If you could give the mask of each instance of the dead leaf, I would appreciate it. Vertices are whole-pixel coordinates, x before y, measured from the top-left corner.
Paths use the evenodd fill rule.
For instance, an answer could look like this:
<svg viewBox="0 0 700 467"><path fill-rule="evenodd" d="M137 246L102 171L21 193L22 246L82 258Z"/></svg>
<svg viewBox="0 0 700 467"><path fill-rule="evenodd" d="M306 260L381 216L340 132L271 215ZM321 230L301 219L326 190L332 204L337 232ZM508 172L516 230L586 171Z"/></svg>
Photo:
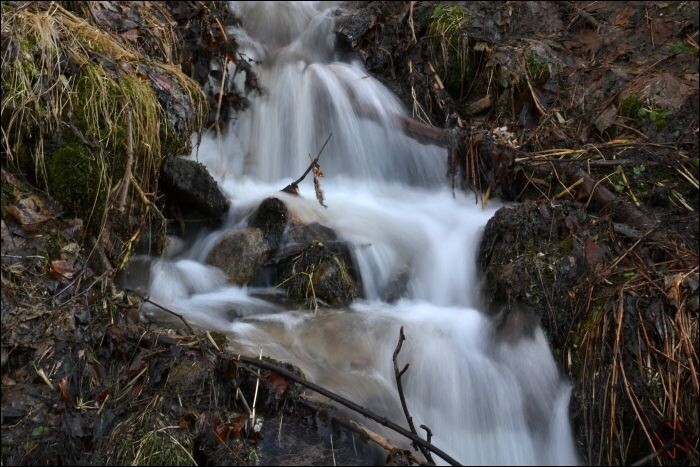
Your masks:
<svg viewBox="0 0 700 467"><path fill-rule="evenodd" d="M654 45L657 47L661 46L668 42L672 39L683 29L685 25L681 23L674 18L664 18L658 17L651 20L651 30L653 31Z"/></svg>
<svg viewBox="0 0 700 467"><path fill-rule="evenodd" d="M629 24L631 16L634 14L635 10L632 6L625 6L622 10L618 12L613 21L613 24L621 28L626 28Z"/></svg>
<svg viewBox="0 0 700 467"><path fill-rule="evenodd" d="M595 270L597 265L603 262L605 258L605 252L596 242L591 239L587 239L584 246L586 262L590 268Z"/></svg>
<svg viewBox="0 0 700 467"><path fill-rule="evenodd" d="M168 76L164 74L149 70L148 76L152 82L156 87L165 91L171 94L177 94L177 87L174 83L172 79Z"/></svg>
<svg viewBox="0 0 700 467"><path fill-rule="evenodd" d="M62 222L60 228L60 232L66 239L71 240L80 240L83 235L83 223L82 219L78 218L68 219Z"/></svg>
<svg viewBox="0 0 700 467"><path fill-rule="evenodd" d="M617 118L617 106L612 105L599 114L595 119L594 124L600 133L602 133L608 129L615 121Z"/></svg>
<svg viewBox="0 0 700 467"><path fill-rule="evenodd" d="M51 270L50 272L52 276L58 279L62 279L60 278L71 280L75 277L77 271L71 263L67 261L61 260L55 260L51 262Z"/></svg>
<svg viewBox="0 0 700 467"><path fill-rule="evenodd" d="M581 226L575 217L568 215L565 219L565 225L569 233L573 235L574 234L581 229Z"/></svg>
<svg viewBox="0 0 700 467"><path fill-rule="evenodd" d="M137 42L139 37L138 29L134 28L135 29L130 29L125 31L120 34L123 38L133 42Z"/></svg>
<svg viewBox="0 0 700 467"><path fill-rule="evenodd" d="M109 395L109 391L107 390L102 390L98 395L96 399L98 403L102 404L107 398Z"/></svg>
<svg viewBox="0 0 700 467"><path fill-rule="evenodd" d="M581 49L584 53L594 55L600 48L603 44L603 37L595 31L588 29L583 29L578 33L577 37Z"/></svg>
<svg viewBox="0 0 700 467"><path fill-rule="evenodd" d="M287 390L289 385L287 380L282 376L276 373L272 373L265 378L270 383L276 394L280 396L284 394Z"/></svg>
<svg viewBox="0 0 700 467"><path fill-rule="evenodd" d="M139 352L130 365L127 370L127 375L132 376L136 375L142 371L146 367L147 363L145 360L145 358L149 352L145 350L141 350L143 351Z"/></svg>
<svg viewBox="0 0 700 467"><path fill-rule="evenodd" d="M127 340L127 333L123 329L116 325L109 325L107 328L107 333L110 338L114 341L119 343L123 342Z"/></svg>
<svg viewBox="0 0 700 467"><path fill-rule="evenodd" d="M14 206L8 206L7 211L21 226L26 227L35 226L51 219L54 217L50 211L45 207L44 201L33 195L31 195L21 200Z"/></svg>
<svg viewBox="0 0 700 467"><path fill-rule="evenodd" d="M246 424L247 417L242 415L232 419L230 422L231 428L232 426L232 431L235 436L240 437Z"/></svg>
<svg viewBox="0 0 700 467"><path fill-rule="evenodd" d="M670 302L676 306L680 303L681 290L680 289L683 279L683 275L679 273L674 275L664 276L664 287L666 294L666 296Z"/></svg>
<svg viewBox="0 0 700 467"><path fill-rule="evenodd" d="M62 400L67 403L70 403L71 399L69 392L68 378L69 377L65 376L59 381L58 386L58 388L61 395Z"/></svg>

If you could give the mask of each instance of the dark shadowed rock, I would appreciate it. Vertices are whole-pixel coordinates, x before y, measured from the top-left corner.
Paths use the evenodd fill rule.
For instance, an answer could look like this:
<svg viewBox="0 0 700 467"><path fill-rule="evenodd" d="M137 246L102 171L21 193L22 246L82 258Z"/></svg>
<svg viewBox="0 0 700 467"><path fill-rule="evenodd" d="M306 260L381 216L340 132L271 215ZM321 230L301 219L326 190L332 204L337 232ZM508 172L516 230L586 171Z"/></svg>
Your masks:
<svg viewBox="0 0 700 467"><path fill-rule="evenodd" d="M219 188L216 182L201 163L181 157L167 157L162 165L161 176L162 185L170 203L176 203L179 207L192 209L200 215L216 220L221 220L228 210L228 201Z"/></svg>
<svg viewBox="0 0 700 467"><path fill-rule="evenodd" d="M313 223L298 225L292 225L285 234L284 238L284 242L286 245L295 244L302 244L307 245L315 240L323 242L327 242L336 241L338 238L334 230L326 226L316 222L311 222Z"/></svg>
<svg viewBox="0 0 700 467"><path fill-rule="evenodd" d="M586 238L594 227L580 207L568 202L563 202L553 205L547 202L527 202L518 206L501 208L487 224L479 252L478 263L485 276L484 293L488 310L494 314L503 314L519 308L532 310L542 319L542 323L555 347L564 341L570 317L564 310L570 312L570 290L588 272L589 266L581 239ZM596 252L604 256L603 245Z"/></svg>
<svg viewBox="0 0 700 467"><path fill-rule="evenodd" d="M277 249L280 245L286 227L288 223L289 215L288 209L284 202L274 197L269 197L264 200L250 218L249 225L262 231L264 237L272 250Z"/></svg>
<svg viewBox="0 0 700 467"><path fill-rule="evenodd" d="M386 302L393 303L400 299L401 297L405 296L408 290L408 284L410 276L410 267L408 264L404 264L393 271L386 285L381 292L381 299Z"/></svg>
<svg viewBox="0 0 700 467"><path fill-rule="evenodd" d="M353 48L357 46L359 42L371 28L376 18L368 9L364 9L340 18L336 21L336 36L342 46Z"/></svg>
<svg viewBox="0 0 700 467"><path fill-rule="evenodd" d="M227 275L231 283L242 285L250 284L260 267L266 262L270 249L260 229L254 228L247 228L240 230L236 230L226 233L221 237L208 256L206 262L223 270Z"/></svg>

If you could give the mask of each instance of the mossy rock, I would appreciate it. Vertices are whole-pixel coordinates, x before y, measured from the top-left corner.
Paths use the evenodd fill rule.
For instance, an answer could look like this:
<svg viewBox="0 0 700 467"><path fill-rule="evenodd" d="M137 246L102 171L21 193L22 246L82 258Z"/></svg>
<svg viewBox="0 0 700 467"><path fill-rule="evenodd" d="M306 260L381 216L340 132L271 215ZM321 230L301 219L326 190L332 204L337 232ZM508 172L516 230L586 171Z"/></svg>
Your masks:
<svg viewBox="0 0 700 467"><path fill-rule="evenodd" d="M53 152L48 159L46 167L49 190L52 196L62 205L66 214L84 219L88 228L94 227L100 223L105 207L109 188L104 177L105 169L104 164L83 145L79 143L69 143Z"/></svg>
<svg viewBox="0 0 700 467"><path fill-rule="evenodd" d="M319 241L313 241L300 252L289 256L280 263L279 276L286 278L278 285L286 290L288 296L314 308L320 303L332 306L348 306L358 295L358 288L354 270L351 263L347 246L344 242L333 242L326 244Z"/></svg>
<svg viewBox="0 0 700 467"><path fill-rule="evenodd" d="M555 205L547 203L526 202L516 207L501 208L487 224L479 251L478 264L485 277L484 298L489 312L495 314L521 306L536 313L542 319L542 323L556 347L565 336L572 310L569 293L588 271L582 239L590 236L593 228L585 214L576 204L564 201ZM551 310L558 310L555 317Z"/></svg>

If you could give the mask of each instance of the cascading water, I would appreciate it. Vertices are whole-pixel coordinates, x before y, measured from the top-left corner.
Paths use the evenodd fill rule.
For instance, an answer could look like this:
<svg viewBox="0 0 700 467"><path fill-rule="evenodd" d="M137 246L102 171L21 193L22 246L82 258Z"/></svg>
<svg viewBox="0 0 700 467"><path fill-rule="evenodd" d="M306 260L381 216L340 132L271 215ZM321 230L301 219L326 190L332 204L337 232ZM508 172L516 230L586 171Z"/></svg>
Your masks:
<svg viewBox="0 0 700 467"><path fill-rule="evenodd" d="M541 329L510 338L500 338L489 318L475 309L478 284L475 256L480 234L497 207L493 202L484 210L470 197L445 188L445 150L416 143L395 127L393 117L404 113L398 100L357 63L337 62L334 53L333 4L304 2L240 2L231 6L243 20L242 29L233 31L243 53L260 63L255 67L265 94L251 98L251 108L240 115L224 138L205 137L195 156L208 167L233 203L225 228L202 237L190 248L186 257L158 260L151 269L150 298L180 312L192 323L229 334L236 351L264 354L297 365L312 380L405 425L394 381L392 356L402 324L407 338L398 361L412 363L403 380L409 408L416 424L432 427L434 444L465 464L570 464L577 463L567 415L570 387L561 380ZM251 208L271 194L285 201L295 216L304 221L320 221L353 245L366 297L344 310L291 311L252 296L249 289L228 285L223 272L202 262L221 232L244 225ZM317 204L310 180L300 184L301 198L278 192L301 173L332 131L331 139L322 156L327 210ZM409 271L406 297L393 304L380 301L381 293L398 270Z"/></svg>

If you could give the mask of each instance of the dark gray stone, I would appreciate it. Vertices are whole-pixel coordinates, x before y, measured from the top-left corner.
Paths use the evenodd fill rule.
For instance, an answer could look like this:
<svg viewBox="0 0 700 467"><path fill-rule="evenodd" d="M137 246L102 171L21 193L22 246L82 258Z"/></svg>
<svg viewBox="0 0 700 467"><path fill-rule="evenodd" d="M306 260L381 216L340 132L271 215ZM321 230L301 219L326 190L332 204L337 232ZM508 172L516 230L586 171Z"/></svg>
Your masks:
<svg viewBox="0 0 700 467"><path fill-rule="evenodd" d="M161 180L163 189L170 203L175 203L182 208L190 208L205 217L214 220L221 220L228 210L228 201L205 167L201 163L188 159L170 156L166 158L163 164L161 172Z"/></svg>
<svg viewBox="0 0 700 467"><path fill-rule="evenodd" d="M274 197L269 197L263 201L252 215L249 222L250 226L261 230L271 249L275 250L280 246L284 232L287 226L289 217L289 212L287 207L284 202Z"/></svg>

